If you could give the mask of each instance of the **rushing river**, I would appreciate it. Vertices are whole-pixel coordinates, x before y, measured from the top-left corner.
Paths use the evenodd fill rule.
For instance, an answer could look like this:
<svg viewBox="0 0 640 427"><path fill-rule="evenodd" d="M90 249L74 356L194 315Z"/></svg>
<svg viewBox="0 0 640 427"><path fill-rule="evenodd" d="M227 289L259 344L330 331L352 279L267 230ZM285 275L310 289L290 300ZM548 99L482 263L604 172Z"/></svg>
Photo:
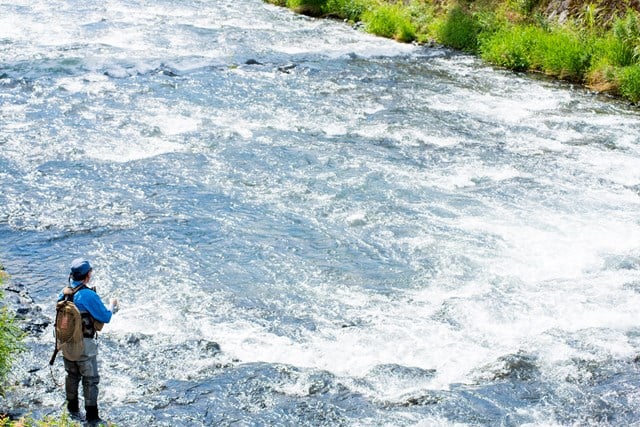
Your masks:
<svg viewBox="0 0 640 427"><path fill-rule="evenodd" d="M341 22L309 19L255 0L18 0L0 2L0 259L14 282L24 284L37 306L53 319L54 302L75 256L87 256L95 266L94 284L103 298L119 297L122 308L100 336L101 413L119 426L236 426L629 425L640 421L640 115L637 109L569 86L492 69L474 58L441 49L401 44L364 34ZM14 373L22 383L4 403L35 415L60 414L64 398L62 361L55 362L52 378L47 365L53 343L51 326L28 339L29 348Z"/></svg>

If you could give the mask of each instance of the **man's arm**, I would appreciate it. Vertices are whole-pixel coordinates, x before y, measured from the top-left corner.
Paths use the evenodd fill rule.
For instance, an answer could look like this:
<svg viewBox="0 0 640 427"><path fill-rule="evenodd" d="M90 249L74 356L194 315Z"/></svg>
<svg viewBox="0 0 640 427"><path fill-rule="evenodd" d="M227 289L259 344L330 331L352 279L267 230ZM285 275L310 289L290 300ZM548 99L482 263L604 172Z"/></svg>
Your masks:
<svg viewBox="0 0 640 427"><path fill-rule="evenodd" d="M103 323L109 323L113 314L111 310L107 308L98 295L93 291L88 289L80 291L75 297L74 300L79 309L86 311L97 321Z"/></svg>

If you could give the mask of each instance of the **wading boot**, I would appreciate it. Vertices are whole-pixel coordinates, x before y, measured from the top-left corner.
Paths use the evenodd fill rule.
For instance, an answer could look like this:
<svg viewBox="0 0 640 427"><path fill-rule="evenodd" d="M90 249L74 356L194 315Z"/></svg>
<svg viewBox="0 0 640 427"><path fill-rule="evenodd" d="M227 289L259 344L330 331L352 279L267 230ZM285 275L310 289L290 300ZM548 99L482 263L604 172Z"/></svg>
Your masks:
<svg viewBox="0 0 640 427"><path fill-rule="evenodd" d="M83 420L82 414L81 413L79 409L79 403L77 398L75 399L67 400L67 410L71 419L80 421Z"/></svg>
<svg viewBox="0 0 640 427"><path fill-rule="evenodd" d="M85 407L86 413L86 421L88 426L99 426L103 421L104 420L100 419L97 406L87 406Z"/></svg>

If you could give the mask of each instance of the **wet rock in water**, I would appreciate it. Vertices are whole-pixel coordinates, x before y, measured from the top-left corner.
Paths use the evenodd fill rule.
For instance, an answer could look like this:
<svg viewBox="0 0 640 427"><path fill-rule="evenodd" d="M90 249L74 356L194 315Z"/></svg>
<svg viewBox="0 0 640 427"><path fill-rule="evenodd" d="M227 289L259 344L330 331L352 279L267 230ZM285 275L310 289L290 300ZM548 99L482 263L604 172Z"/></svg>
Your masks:
<svg viewBox="0 0 640 427"><path fill-rule="evenodd" d="M485 374L482 375L482 379L492 381L509 379L513 379L523 381L529 381L539 377L540 372L536 363L538 357L520 352L516 354L511 354L498 358L495 363L485 367Z"/></svg>
<svg viewBox="0 0 640 427"><path fill-rule="evenodd" d="M262 63L254 59L247 59L249 60L245 61L245 65L263 65Z"/></svg>
<svg viewBox="0 0 640 427"><path fill-rule="evenodd" d="M219 354L221 352L221 348L219 344L215 342L211 341L201 340L200 345L206 353L213 355Z"/></svg>
<svg viewBox="0 0 640 427"><path fill-rule="evenodd" d="M390 377L400 379L409 379L413 380L426 379L430 379L434 377L436 373L436 369L426 369L415 367L411 367L395 364L380 364L371 369L367 375L367 377Z"/></svg>
<svg viewBox="0 0 640 427"><path fill-rule="evenodd" d="M363 412L371 413L373 410L367 400L336 382L335 376L328 372L302 369L287 365L277 365L262 363L246 363L218 371L212 379L200 379L196 381L168 380L164 389L150 396L151 404L142 410L157 421L153 425L336 425L354 425L350 417L356 417ZM127 408L119 407L114 412L131 413ZM305 388L310 393L304 394Z"/></svg>
<svg viewBox="0 0 640 427"><path fill-rule="evenodd" d="M632 281L634 282L625 283L623 286L624 289L631 290L635 292L640 293L640 281Z"/></svg>
<svg viewBox="0 0 640 427"><path fill-rule="evenodd" d="M405 402L400 405L402 406L424 406L435 405L443 402L446 398L445 392L435 391L428 391L425 393L420 395L407 398Z"/></svg>
<svg viewBox="0 0 640 427"><path fill-rule="evenodd" d="M28 369L27 370L28 373L34 373L39 371L43 368L40 366L33 366Z"/></svg>
<svg viewBox="0 0 640 427"><path fill-rule="evenodd" d="M37 336L43 333L52 322L52 319L44 314L39 306L35 305L24 284L9 282L5 289L5 304L11 312L15 313L15 316L19 323L22 330L31 335Z"/></svg>
<svg viewBox="0 0 640 427"><path fill-rule="evenodd" d="M284 65L277 68L278 70L279 71L288 74L294 69L297 67L297 64L286 64L288 65Z"/></svg>
<svg viewBox="0 0 640 427"><path fill-rule="evenodd" d="M135 346L133 347L139 346L141 341L144 339L148 338L148 336L144 334L140 333L129 333L125 335L124 339L124 343L129 346Z"/></svg>

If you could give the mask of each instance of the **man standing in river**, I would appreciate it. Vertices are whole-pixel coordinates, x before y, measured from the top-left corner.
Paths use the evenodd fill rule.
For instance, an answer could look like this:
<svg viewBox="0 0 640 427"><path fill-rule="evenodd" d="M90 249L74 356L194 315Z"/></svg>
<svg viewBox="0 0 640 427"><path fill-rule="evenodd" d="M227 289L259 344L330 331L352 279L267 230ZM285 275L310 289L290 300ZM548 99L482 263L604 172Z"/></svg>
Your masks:
<svg viewBox="0 0 640 427"><path fill-rule="evenodd" d="M65 388L68 412L75 418L80 418L78 391L80 382L82 382L86 420L89 425L96 425L102 421L99 416L97 399L99 378L97 359L98 347L96 340L98 330L102 329L102 324L110 322L112 315L118 311L118 299L112 298L107 308L94 289L87 286L91 278L93 269L88 260L79 258L72 261L69 279L69 286L64 288L57 301L63 300L67 294L72 293L72 299L82 317L83 340L84 350L79 360L73 361L63 358L66 372Z"/></svg>

